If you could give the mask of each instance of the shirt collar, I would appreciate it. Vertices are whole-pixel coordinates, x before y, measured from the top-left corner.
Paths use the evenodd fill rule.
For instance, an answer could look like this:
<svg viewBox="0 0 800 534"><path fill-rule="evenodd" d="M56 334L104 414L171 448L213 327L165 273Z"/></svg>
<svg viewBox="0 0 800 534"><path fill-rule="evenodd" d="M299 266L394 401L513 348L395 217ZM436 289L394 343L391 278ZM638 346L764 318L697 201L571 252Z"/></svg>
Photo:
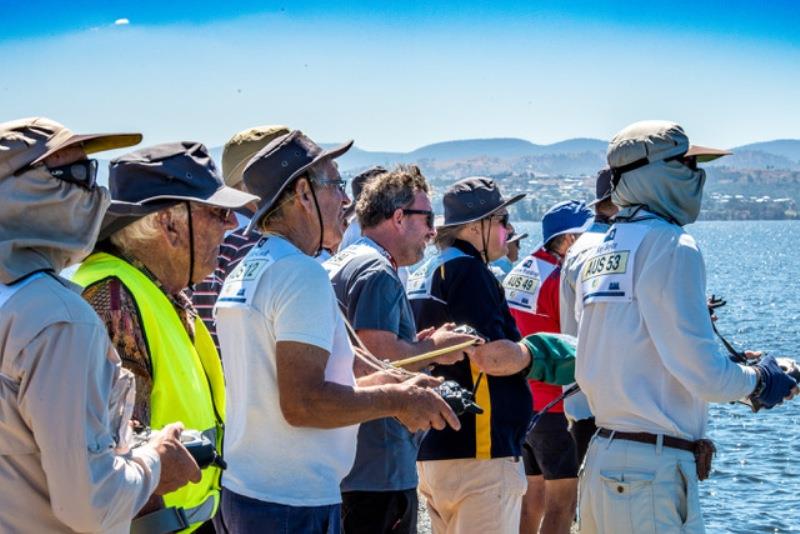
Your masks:
<svg viewBox="0 0 800 534"><path fill-rule="evenodd" d="M398 267L392 255L383 247L378 243L372 239L366 236L362 235L358 241L360 243L364 245L368 246L372 248L378 252L387 259L388 259L393 269L397 271Z"/></svg>
<svg viewBox="0 0 800 534"><path fill-rule="evenodd" d="M463 252L480 260L483 261L483 257L481 253L470 243L466 241L458 239L454 239L453 246Z"/></svg>

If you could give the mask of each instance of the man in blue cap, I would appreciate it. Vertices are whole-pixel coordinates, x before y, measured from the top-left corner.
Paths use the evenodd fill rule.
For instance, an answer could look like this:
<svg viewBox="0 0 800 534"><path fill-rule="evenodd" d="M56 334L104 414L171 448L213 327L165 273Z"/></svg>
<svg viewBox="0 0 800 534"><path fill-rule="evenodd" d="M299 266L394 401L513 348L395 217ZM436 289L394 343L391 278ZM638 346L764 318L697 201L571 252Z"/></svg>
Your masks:
<svg viewBox="0 0 800 534"><path fill-rule="evenodd" d="M571 200L557 203L545 213L542 220L543 242L528 258L512 270L504 280L504 287L511 312L522 336L543 332L559 333L559 296L560 266L570 247L591 224L593 215L583 202ZM558 402L545 413L527 437L523 449L523 455L528 483L528 490L523 501L521 527L523 532L538 532L540 524L546 532L568 533L574 513L576 498L578 465L575 453L575 444L568 430L562 402ZM540 411L562 394L562 387L530 380L534 411Z"/></svg>
<svg viewBox="0 0 800 534"><path fill-rule="evenodd" d="M159 428L170 421L181 421L189 428L201 431L220 448L225 410L224 382L219 357L211 337L184 289L204 279L215 267L220 243L226 230L235 229L236 222L232 210L257 200L256 196L225 186L206 148L200 143L181 142L158 145L124 155L111 161L109 180L112 202L104 221L96 251L85 260L72 279L85 287L83 295L105 323L110 337L126 367L135 374L137 395L132 417L141 425ZM154 497L143 509L133 527L150 532L167 532L200 525L212 518L219 504L219 467L211 466L203 470L201 482L161 497Z"/></svg>

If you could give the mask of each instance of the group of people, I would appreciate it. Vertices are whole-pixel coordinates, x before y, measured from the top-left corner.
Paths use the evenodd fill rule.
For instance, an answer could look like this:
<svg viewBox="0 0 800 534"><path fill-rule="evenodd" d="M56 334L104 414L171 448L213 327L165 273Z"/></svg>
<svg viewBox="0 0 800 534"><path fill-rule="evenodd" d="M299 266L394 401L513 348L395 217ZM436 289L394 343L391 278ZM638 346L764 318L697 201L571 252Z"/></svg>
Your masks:
<svg viewBox="0 0 800 534"><path fill-rule="evenodd" d="M354 179L352 201L336 163L353 142L325 150L300 131L283 126L254 127L235 134L224 147L221 174L202 143L172 142L131 152L110 161L108 190L96 184L97 163L90 154L137 145L142 135L130 133L76 135L54 120L35 118L0 123L0 512L0 530L11 532L145 532L416 533L419 495L424 499L434 533L567 533L576 518L580 533L704 532L696 483L706 477L713 448L704 438L708 402L743 400L768 409L795 395L797 383L770 357L747 351L750 362L735 362L717 351L706 299L704 262L695 242L681 227L697 219L705 175L697 165L727 152L690 145L682 127L666 121L640 121L620 131L608 146L608 167L598 174L595 202L561 201L543 216L541 244L520 262L514 256L522 238L512 228L508 208L526 195L505 196L491 178L471 177L457 181L443 193L442 219L435 216L428 182L418 167L371 168ZM184 446L187 435L202 436L224 461L204 462ZM473 399L480 409L463 411L443 393L445 386ZM81 262L69 281L60 275L66 267Z"/></svg>

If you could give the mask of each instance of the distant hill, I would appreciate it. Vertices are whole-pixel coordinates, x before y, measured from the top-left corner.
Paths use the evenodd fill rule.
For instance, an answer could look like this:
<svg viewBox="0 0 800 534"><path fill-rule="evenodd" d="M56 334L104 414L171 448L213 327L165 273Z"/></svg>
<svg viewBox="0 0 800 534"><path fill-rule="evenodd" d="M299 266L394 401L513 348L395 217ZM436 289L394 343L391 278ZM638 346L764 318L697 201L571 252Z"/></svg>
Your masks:
<svg viewBox="0 0 800 534"><path fill-rule="evenodd" d="M587 138L574 138L547 145L539 145L520 138L490 138L446 141L423 146L409 152L369 151L355 146L337 161L342 172L348 176L374 165L392 166L399 163L418 163L429 176L444 179L454 179L472 174L529 173L544 175L585 175L592 174L605 164L607 142L599 139ZM800 170L800 140L784 139L748 144L733 148L734 155L719 159L710 165L734 170L757 169L780 169L794 171ZM209 149L212 156L221 169L222 147L217 146ZM107 184L107 160L100 160L100 183ZM323 148L331 148L339 143L323 143Z"/></svg>
<svg viewBox="0 0 800 534"><path fill-rule="evenodd" d="M786 139L777 140L748 144L733 149L734 153L747 151L749 152L757 151L785 158L796 163L800 162L800 140Z"/></svg>

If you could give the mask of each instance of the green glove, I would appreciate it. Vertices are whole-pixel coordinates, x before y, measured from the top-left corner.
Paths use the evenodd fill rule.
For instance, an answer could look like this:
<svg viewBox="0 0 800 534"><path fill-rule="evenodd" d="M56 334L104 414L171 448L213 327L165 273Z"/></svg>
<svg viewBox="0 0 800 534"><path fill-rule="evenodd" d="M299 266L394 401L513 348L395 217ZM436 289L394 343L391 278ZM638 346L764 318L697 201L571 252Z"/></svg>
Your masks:
<svg viewBox="0 0 800 534"><path fill-rule="evenodd" d="M537 333L525 337L522 341L531 355L532 363L527 378L553 385L563 386L574 382L575 355L577 341L575 337L563 334Z"/></svg>

